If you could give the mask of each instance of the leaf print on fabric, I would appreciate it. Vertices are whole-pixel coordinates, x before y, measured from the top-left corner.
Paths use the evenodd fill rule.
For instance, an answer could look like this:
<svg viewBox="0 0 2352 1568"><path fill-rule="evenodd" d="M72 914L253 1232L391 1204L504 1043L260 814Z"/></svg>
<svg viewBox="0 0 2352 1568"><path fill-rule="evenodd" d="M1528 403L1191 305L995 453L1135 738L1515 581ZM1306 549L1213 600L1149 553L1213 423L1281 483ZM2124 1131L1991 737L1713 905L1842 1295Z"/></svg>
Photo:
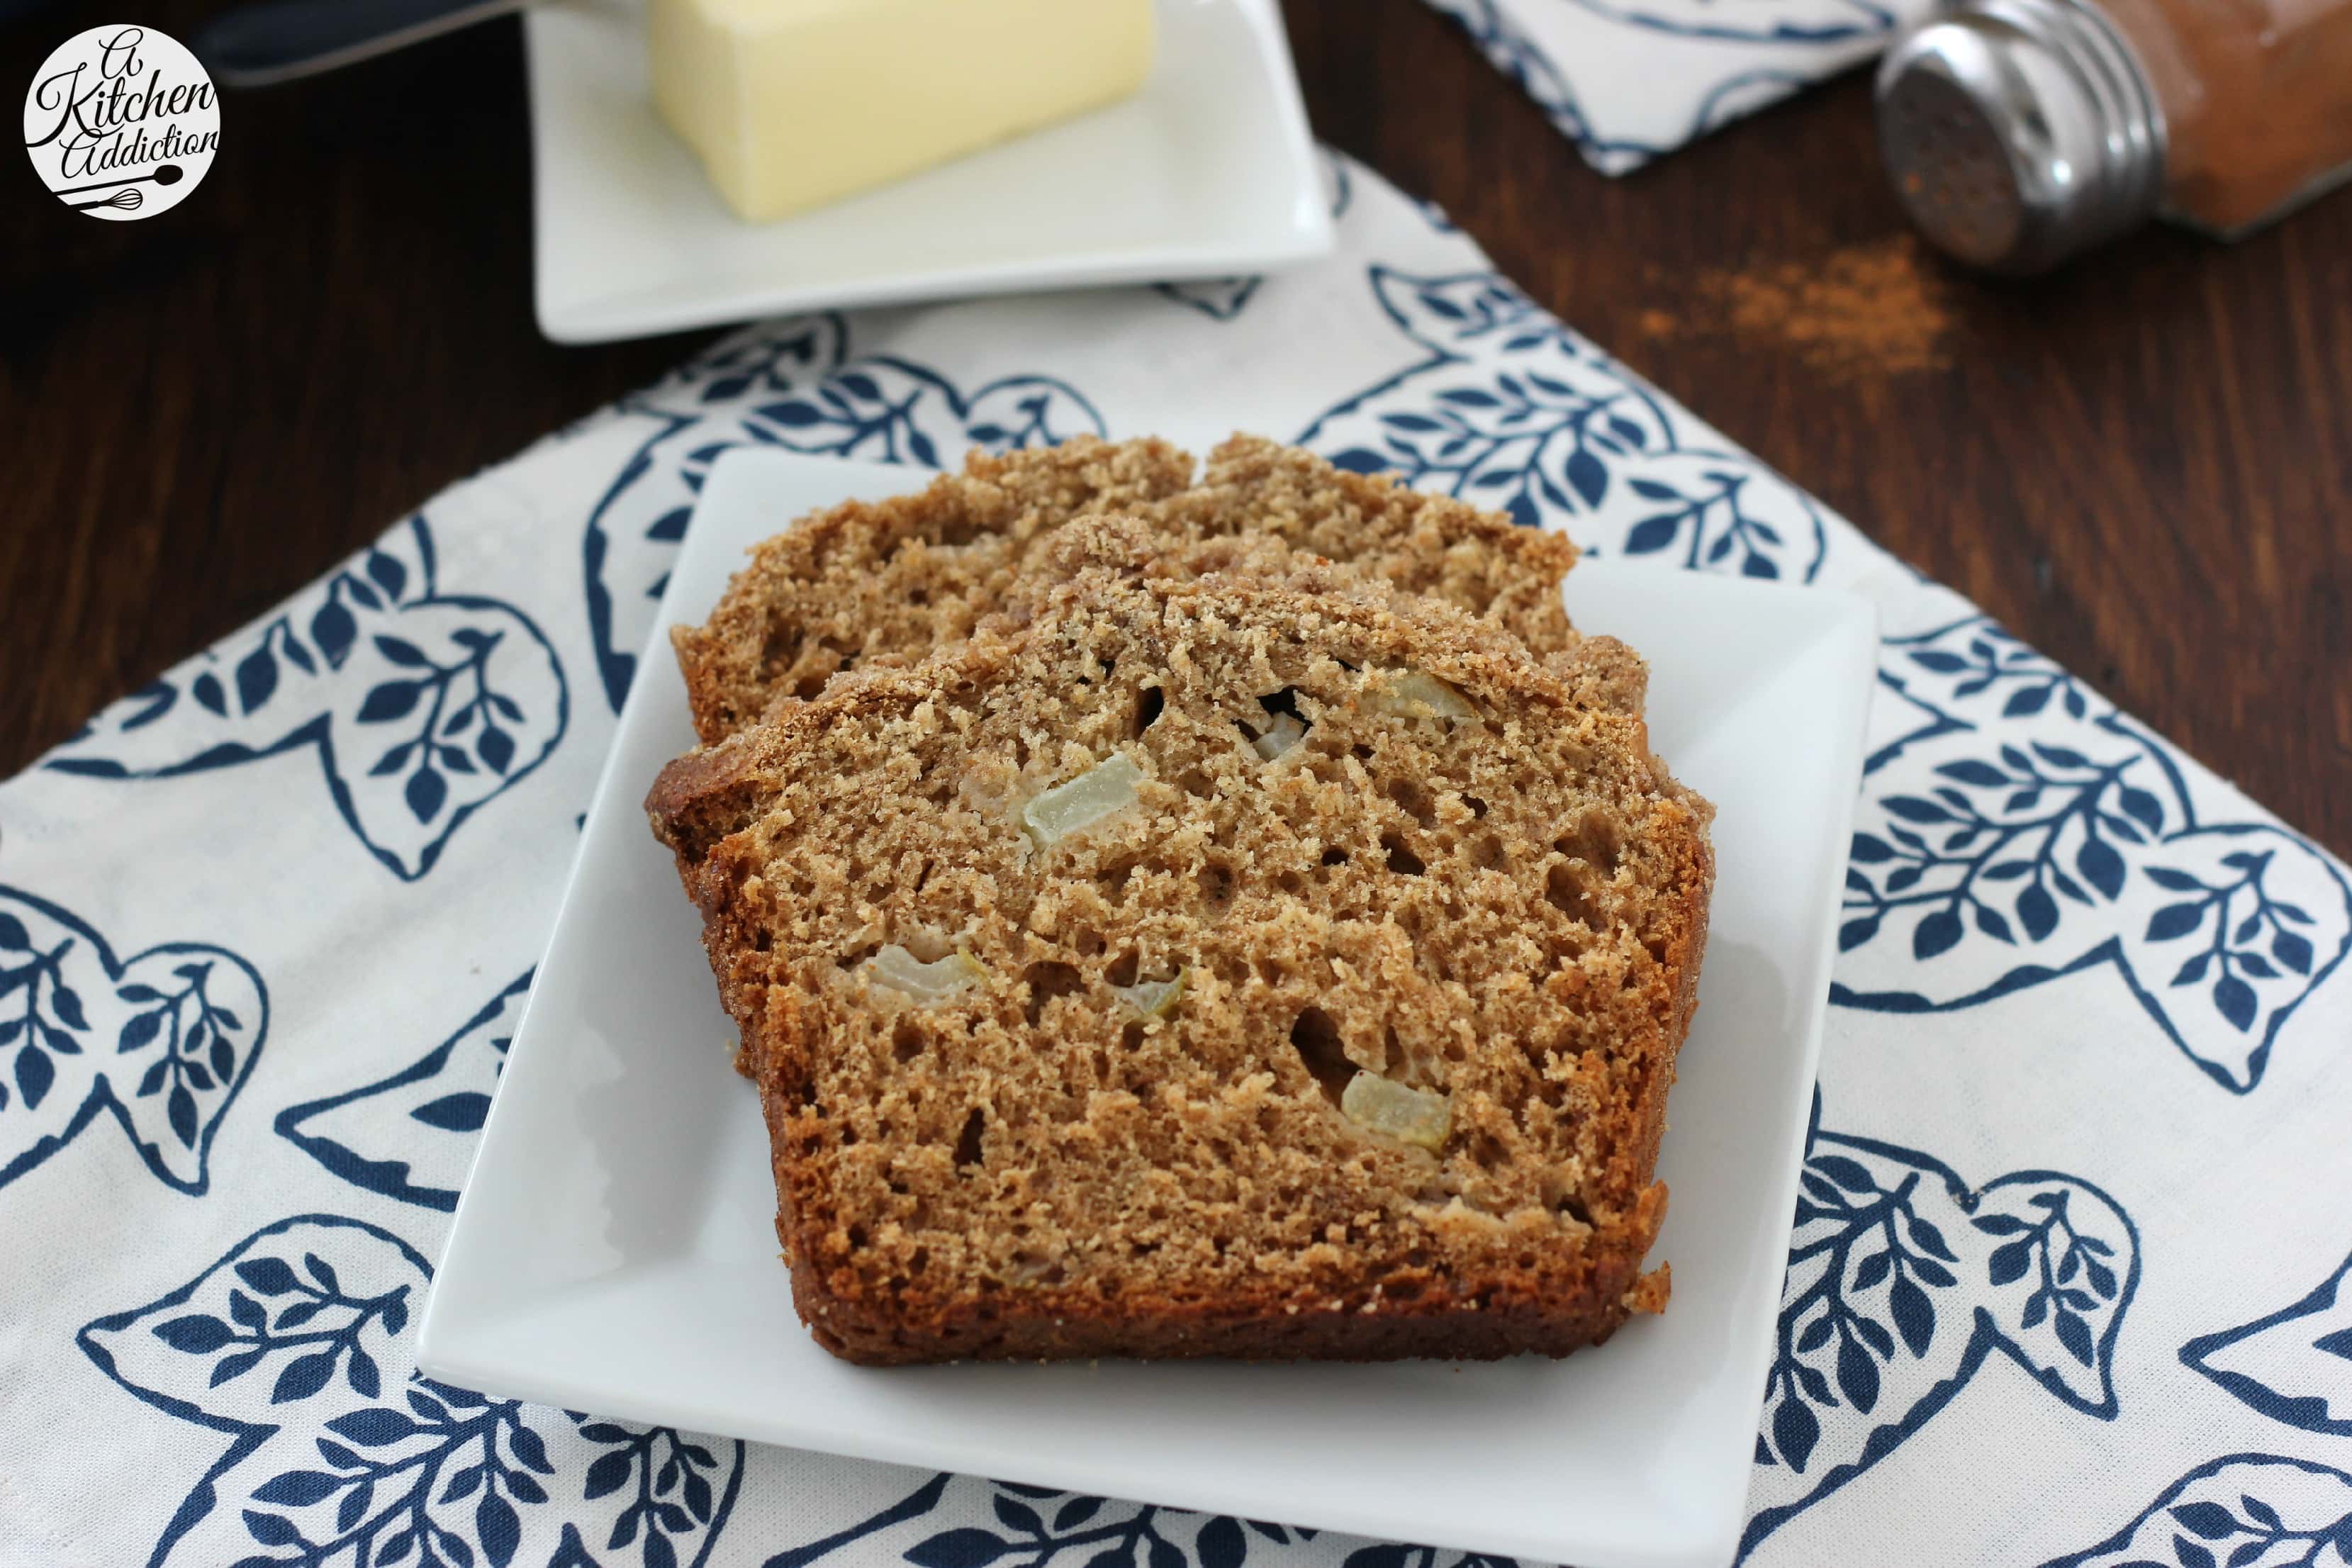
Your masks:
<svg viewBox="0 0 2352 1568"><path fill-rule="evenodd" d="M2344 1568L2352 1563L2352 1475L2330 1466L2279 1456L2241 1452L2193 1468L2116 1533L2095 1546L2048 1562L2042 1568Z"/></svg>
<svg viewBox="0 0 2352 1568"><path fill-rule="evenodd" d="M1572 88L1546 52L1507 16L1500 0L1430 0L1434 6L1459 24L1474 44L1508 81L1526 93L1559 132L1572 142L1596 167L1613 174L1635 167L1664 149L1638 144L1602 142L1589 125Z"/></svg>
<svg viewBox="0 0 2352 1568"><path fill-rule="evenodd" d="M767 1558L762 1568L814 1568L879 1561L909 1563L919 1568L1243 1568L1244 1563L1328 1563L1339 1568L1517 1568L1513 1558L1397 1544L1357 1543L1309 1529L1103 1499L1038 1487L934 1474L894 1503L835 1533Z"/></svg>
<svg viewBox="0 0 2352 1568"><path fill-rule="evenodd" d="M2352 1437L2352 1257L2348 1257L2326 1279L2298 1301L2238 1327L2192 1339L2181 1346L2179 1359L2264 1415L2305 1431Z"/></svg>
<svg viewBox="0 0 2352 1568"><path fill-rule="evenodd" d="M276 1118L275 1129L345 1182L400 1201L450 1213L454 1210L530 984L530 970L511 982L454 1033L411 1064L388 1077L336 1095L289 1107Z"/></svg>
<svg viewBox="0 0 2352 1568"><path fill-rule="evenodd" d="M1817 1095L1756 1457L1742 1555L1791 1517L1866 1471L1948 1404L1997 1350L2071 1409L2112 1421L2118 1411L2111 1382L2113 1347L2139 1277L2137 1230L2106 1194L2076 1177L2042 1171L2014 1172L1975 1189L1933 1156L1872 1140L1820 1131Z"/></svg>
<svg viewBox="0 0 2352 1568"><path fill-rule="evenodd" d="M646 392L619 403L617 413L652 426L592 510L583 541L588 616L607 700L618 711L698 494L716 457L735 446L761 445L816 455L944 468L975 447L1002 451L1057 443L1077 434L1105 434L1101 416L1078 391L1050 376L1011 374L967 389L933 368L892 354L853 355L850 321L828 312L767 324L730 338Z"/></svg>
<svg viewBox="0 0 2352 1568"><path fill-rule="evenodd" d="M208 1187L207 1163L214 1137L257 1062L268 1030L268 1004L262 980L250 963L224 948L203 942L170 942L121 959L97 931L65 909L27 892L0 886L0 1186L43 1163L104 1112L110 1113L157 1179L184 1193L201 1194Z"/></svg>
<svg viewBox="0 0 2352 1568"><path fill-rule="evenodd" d="M1569 4L1610 22L1679 37L1730 42L1827 44L1875 37L1891 32L1903 20L1894 7L1866 0L1568 0Z"/></svg>
<svg viewBox="0 0 2352 1568"><path fill-rule="evenodd" d="M281 1221L253 1235L195 1279L145 1307L100 1319L81 1331L79 1344L101 1371L150 1405L233 1436L226 1453L194 1484L156 1544L150 1564L365 1568L405 1563L426 1568L549 1560L576 1549L575 1563L701 1563L724 1526L740 1486L745 1445L604 1421L454 1388L409 1373L408 1332L425 1296L431 1270L418 1253L385 1230L341 1216L310 1215Z"/></svg>
<svg viewBox="0 0 2352 1568"><path fill-rule="evenodd" d="M1262 275L1252 274L1157 284L1154 289L1163 297L1216 321L1230 321L1239 316L1265 279Z"/></svg>
<svg viewBox="0 0 2352 1568"><path fill-rule="evenodd" d="M1589 45L1578 54L1546 46L1514 16L1511 0L1429 0L1434 8L1453 18L1500 73L1529 98L1592 166L1609 174L1622 174L1866 54L1904 18L1895 7L1865 0L1546 0L1580 13L1579 31L1553 38ZM1618 61L1634 48L1646 59L1649 88L1635 114L1596 60ZM1686 120L1676 119L1675 103L1696 104ZM1628 121L1648 128L1646 135L1625 134ZM1631 35L1620 43L1608 34Z"/></svg>
<svg viewBox="0 0 2352 1568"><path fill-rule="evenodd" d="M1964 1007L2108 963L2165 1034L2214 1081L2239 1094L2258 1086L2274 1042L2301 1003L2352 949L2352 889L2336 866L2295 835L2266 823L2202 821L2187 777L2168 751L2056 666L1984 617L1972 616L1917 635L1887 637L1873 721L1877 732L1850 854L1833 1002L1898 1014Z"/></svg>
<svg viewBox="0 0 2352 1568"><path fill-rule="evenodd" d="M1811 499L1749 457L1718 447L1711 435L1493 272L1421 278L1375 266L1368 279L1383 312L1429 355L1320 416L1297 438L1344 469L1393 472L1412 487L1443 491L1509 515L1519 523L1565 531L1593 553L1650 556L1688 567L1761 578L1811 581L1826 552L1826 526Z"/></svg>
<svg viewBox="0 0 2352 1568"><path fill-rule="evenodd" d="M106 710L42 764L49 770L93 779L160 779L254 763L287 752L315 749L336 811L371 854L404 881L425 877L464 821L534 771L562 738L569 716L566 679L552 647L520 608L495 599L442 591L431 524L419 513L305 593L264 625L185 663Z"/></svg>

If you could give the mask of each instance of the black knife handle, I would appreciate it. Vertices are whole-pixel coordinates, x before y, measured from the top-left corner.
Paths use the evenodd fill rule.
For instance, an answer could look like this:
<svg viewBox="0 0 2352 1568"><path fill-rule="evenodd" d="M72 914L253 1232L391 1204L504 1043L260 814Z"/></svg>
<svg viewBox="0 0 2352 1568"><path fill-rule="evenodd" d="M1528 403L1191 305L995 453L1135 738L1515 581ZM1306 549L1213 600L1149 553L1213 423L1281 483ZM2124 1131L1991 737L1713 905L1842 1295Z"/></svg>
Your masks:
<svg viewBox="0 0 2352 1568"><path fill-rule="evenodd" d="M230 87L260 86L331 69L522 8L530 0L264 0L218 14L194 34L194 49L216 81Z"/></svg>

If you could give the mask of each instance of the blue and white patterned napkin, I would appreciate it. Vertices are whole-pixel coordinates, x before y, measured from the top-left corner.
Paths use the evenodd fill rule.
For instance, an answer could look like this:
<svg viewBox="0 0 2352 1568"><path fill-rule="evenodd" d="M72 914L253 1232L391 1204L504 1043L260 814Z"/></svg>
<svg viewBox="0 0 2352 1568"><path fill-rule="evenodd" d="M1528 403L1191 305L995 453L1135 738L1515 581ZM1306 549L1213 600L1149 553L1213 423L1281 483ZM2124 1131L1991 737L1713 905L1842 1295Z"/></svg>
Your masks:
<svg viewBox="0 0 2352 1568"><path fill-rule="evenodd" d="M750 1566L797 1568L1465 1568L1462 1556L908 1471L494 1400L412 1375L415 1318L666 571L713 457L743 442L936 467L971 447L1156 432L1203 446L1238 424L1477 499L1611 553L1874 594L1888 628L1816 1121L1742 1550L1757 1563L2343 1563L2352 1542L2352 1202L2347 1167L2352 885L2337 864L1531 304L1434 212L1335 161L1338 254L1280 278L793 319L740 334L652 388L445 492L296 599L118 703L0 794L0 1564Z"/></svg>
<svg viewBox="0 0 2352 1568"><path fill-rule="evenodd" d="M1428 0L1438 9L1456 18L1495 65L1528 93L1594 167L1618 175L1880 52L1895 31L1931 10L1935 0Z"/></svg>

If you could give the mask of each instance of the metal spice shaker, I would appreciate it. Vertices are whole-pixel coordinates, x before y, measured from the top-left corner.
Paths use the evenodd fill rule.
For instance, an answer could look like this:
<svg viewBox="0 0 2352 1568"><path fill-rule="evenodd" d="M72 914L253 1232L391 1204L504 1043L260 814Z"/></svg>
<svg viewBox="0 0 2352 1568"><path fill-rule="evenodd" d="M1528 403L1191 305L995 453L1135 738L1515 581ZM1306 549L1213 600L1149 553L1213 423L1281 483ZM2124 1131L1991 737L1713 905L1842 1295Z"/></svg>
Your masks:
<svg viewBox="0 0 2352 1568"><path fill-rule="evenodd" d="M1888 174L1916 223L1940 248L1976 267L2012 273L2038 272L2160 215L2223 238L2237 238L2352 175L2352 0L1962 0L1948 5L1899 38L1882 61L1875 85L1879 134Z"/></svg>

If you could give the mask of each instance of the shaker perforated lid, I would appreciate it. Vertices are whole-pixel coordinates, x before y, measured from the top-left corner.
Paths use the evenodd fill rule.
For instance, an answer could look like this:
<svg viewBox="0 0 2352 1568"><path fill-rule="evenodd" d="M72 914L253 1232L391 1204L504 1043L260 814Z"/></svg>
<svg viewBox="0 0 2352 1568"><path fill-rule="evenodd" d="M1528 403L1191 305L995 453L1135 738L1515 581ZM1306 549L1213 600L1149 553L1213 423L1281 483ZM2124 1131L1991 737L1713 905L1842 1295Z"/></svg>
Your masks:
<svg viewBox="0 0 2352 1568"><path fill-rule="evenodd" d="M2141 224L2155 213L2163 184L2164 124L2160 107L2129 44L2090 0L1972 0L1937 14L1898 41L1882 61L1875 84L1879 137L1887 171L1914 221L1938 247L1976 267L2013 273L2035 272Z"/></svg>

